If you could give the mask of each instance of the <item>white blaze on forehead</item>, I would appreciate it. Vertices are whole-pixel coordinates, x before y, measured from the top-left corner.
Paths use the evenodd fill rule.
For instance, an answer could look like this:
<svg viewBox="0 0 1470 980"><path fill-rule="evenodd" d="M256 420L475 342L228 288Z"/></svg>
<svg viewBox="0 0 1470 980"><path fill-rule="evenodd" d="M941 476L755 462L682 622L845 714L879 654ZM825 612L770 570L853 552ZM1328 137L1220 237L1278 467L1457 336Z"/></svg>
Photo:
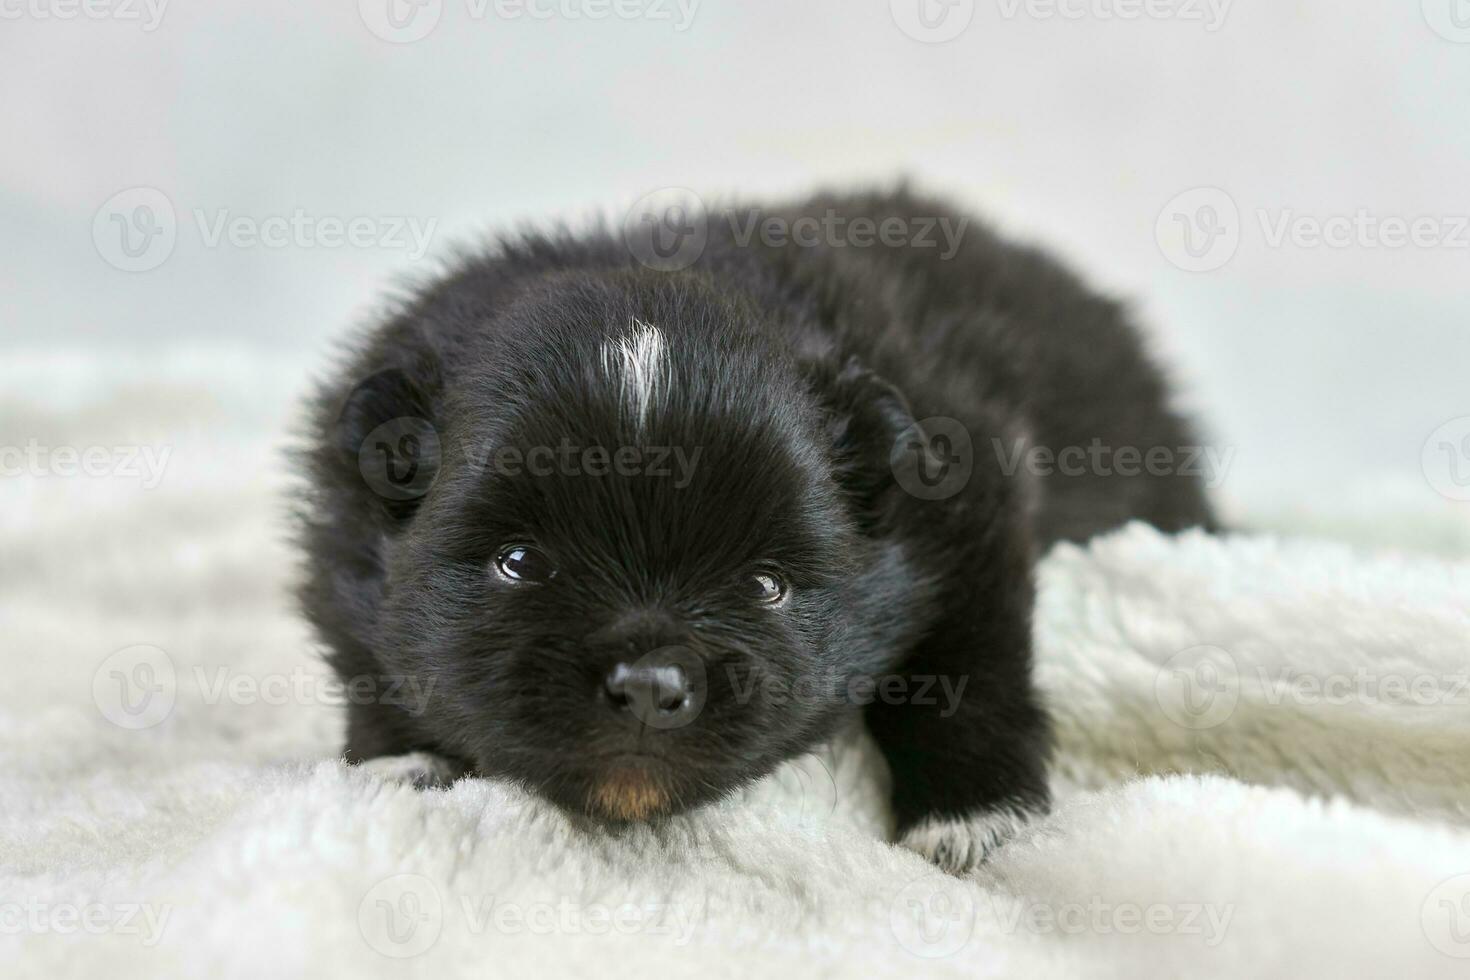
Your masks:
<svg viewBox="0 0 1470 980"><path fill-rule="evenodd" d="M661 397L669 382L666 341L662 333L654 326L633 317L628 335L605 343L602 350L603 366L608 375L618 380L622 396L629 410L640 424L645 423L656 400Z"/></svg>

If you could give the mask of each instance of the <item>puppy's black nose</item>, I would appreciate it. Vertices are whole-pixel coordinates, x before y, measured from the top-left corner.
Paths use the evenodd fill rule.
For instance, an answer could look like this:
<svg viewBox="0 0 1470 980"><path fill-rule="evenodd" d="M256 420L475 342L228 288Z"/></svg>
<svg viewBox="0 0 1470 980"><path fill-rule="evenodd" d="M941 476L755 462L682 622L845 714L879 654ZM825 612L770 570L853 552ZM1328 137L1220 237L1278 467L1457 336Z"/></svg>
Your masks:
<svg viewBox="0 0 1470 980"><path fill-rule="evenodd" d="M609 704L616 710L627 713L646 724L665 728L691 712L694 700L687 673L679 664L667 662L649 662L646 658L633 664L618 662L608 671L604 679L604 690Z"/></svg>

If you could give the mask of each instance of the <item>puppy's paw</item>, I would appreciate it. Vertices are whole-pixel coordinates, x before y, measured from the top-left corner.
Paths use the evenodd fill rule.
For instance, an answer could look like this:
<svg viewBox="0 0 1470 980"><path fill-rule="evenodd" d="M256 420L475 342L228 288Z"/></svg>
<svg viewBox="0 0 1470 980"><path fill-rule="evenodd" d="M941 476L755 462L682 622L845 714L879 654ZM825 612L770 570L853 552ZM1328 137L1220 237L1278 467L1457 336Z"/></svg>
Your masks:
<svg viewBox="0 0 1470 980"><path fill-rule="evenodd" d="M442 756L427 752L412 752L402 755L378 757L361 763L360 768L384 781L411 785L417 789L427 789L447 786L466 772L463 766Z"/></svg>
<svg viewBox="0 0 1470 980"><path fill-rule="evenodd" d="M915 824L901 835L899 844L926 858L948 873L963 876L978 868L987 857L1035 818L1036 814L1006 809L996 809L960 817L928 817Z"/></svg>

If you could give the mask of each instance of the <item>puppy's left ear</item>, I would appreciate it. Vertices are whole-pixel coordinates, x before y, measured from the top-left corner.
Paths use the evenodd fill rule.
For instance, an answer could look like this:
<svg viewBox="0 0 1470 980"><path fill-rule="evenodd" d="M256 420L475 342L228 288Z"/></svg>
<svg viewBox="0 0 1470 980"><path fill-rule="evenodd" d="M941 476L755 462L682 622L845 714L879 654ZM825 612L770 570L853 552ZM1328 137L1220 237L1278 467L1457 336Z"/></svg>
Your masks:
<svg viewBox="0 0 1470 980"><path fill-rule="evenodd" d="M832 411L828 423L838 484L849 494L864 531L881 531L892 522L903 501L912 495L907 490L917 474L934 472L930 440L916 420L905 395L885 379L863 366L855 359L850 359L834 379Z"/></svg>

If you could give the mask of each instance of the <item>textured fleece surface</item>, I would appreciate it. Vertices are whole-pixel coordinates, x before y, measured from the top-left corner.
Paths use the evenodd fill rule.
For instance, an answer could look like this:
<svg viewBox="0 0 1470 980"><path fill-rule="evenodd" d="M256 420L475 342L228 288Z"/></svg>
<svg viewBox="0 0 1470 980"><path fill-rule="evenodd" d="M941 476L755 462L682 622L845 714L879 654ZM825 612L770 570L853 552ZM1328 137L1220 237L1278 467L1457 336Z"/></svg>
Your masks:
<svg viewBox="0 0 1470 980"><path fill-rule="evenodd" d="M1037 672L1058 724L1057 810L1010 842L971 880L949 879L888 842L884 766L860 730L722 805L651 828L614 832L581 826L513 788L477 779L421 793L340 764L340 700L291 606L279 447L300 373L179 356L142 374L120 365L42 364L56 383L0 386L0 445L104 447L115 454L108 475L65 477L59 461L0 481L0 958L6 977L515 976L910 976L922 969L973 977L1466 977L1470 959L1470 562L1263 534L1169 539L1141 526L1051 554L1041 569ZM1412 517L1414 536L1464 541L1464 514L1446 510ZM164 466L123 465L129 445L169 452Z"/></svg>

